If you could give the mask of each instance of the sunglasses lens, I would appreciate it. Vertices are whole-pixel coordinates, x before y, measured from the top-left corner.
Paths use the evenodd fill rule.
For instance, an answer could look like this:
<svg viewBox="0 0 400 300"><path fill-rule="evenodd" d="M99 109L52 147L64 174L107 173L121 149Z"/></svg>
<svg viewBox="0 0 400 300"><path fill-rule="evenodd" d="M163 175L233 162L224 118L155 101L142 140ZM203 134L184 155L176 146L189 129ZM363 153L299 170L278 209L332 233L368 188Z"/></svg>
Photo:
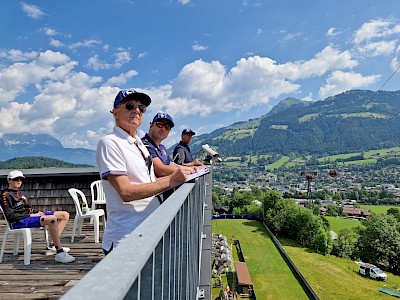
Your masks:
<svg viewBox="0 0 400 300"><path fill-rule="evenodd" d="M16 178L11 179L14 181L22 181L22 178L20 177Z"/></svg>
<svg viewBox="0 0 400 300"><path fill-rule="evenodd" d="M125 104L125 108L130 111L131 110L133 110L135 106L133 103L129 103L129 102Z"/></svg>
<svg viewBox="0 0 400 300"><path fill-rule="evenodd" d="M146 106L144 104L140 104L136 105L136 104L131 102L127 102L125 105L125 108L130 111L134 109L139 108L139 110L141 113L145 113L146 111Z"/></svg>
<svg viewBox="0 0 400 300"><path fill-rule="evenodd" d="M156 122L156 126L159 128L165 128L166 131L170 131L171 130L171 126L167 124L165 124L161 122Z"/></svg>

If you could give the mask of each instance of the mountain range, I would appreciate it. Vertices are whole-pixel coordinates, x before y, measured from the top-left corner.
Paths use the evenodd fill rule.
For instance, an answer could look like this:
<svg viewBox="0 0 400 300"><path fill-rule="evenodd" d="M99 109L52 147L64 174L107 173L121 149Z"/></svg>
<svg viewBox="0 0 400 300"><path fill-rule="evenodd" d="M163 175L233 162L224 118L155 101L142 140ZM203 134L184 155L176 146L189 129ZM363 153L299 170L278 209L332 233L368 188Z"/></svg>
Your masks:
<svg viewBox="0 0 400 300"><path fill-rule="evenodd" d="M0 139L0 160L3 161L18 157L26 157L31 156L52 158L68 162L78 164L96 165L95 158L95 151L82 148L64 148L59 140L47 134L41 134L21 133L19 134L4 134Z"/></svg>
<svg viewBox="0 0 400 300"><path fill-rule="evenodd" d="M208 144L219 152L222 157L263 154L329 155L343 153L359 152L390 147L400 146L400 91L385 91L351 90L320 101L308 101L292 98L288 98L281 101L269 112L258 118L236 123L216 130L208 134L195 136L191 145L192 151L196 156L200 154L202 144ZM87 164L95 166L95 151L82 148L64 148L59 140L45 134L40 134L20 133L22 134L4 134L0 139L0 160L4 161L15 157L36 156L43 156L79 164ZM168 152L172 154L172 146Z"/></svg>
<svg viewBox="0 0 400 300"><path fill-rule="evenodd" d="M239 122L193 139L192 151L195 153L200 150L202 144L208 144L217 149L222 156L238 156L252 154L266 154L327 155L365 151L400 146L400 91L384 91L352 90L328 98L324 100L313 102L290 98L281 101L269 112L261 117L244 122Z"/></svg>

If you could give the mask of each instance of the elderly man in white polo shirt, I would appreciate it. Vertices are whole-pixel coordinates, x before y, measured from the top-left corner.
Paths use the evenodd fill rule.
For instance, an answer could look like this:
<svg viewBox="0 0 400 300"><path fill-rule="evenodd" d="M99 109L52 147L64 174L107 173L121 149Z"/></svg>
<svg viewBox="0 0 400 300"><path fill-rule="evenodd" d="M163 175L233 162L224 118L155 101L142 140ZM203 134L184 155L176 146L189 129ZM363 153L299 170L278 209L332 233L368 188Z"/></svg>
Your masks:
<svg viewBox="0 0 400 300"><path fill-rule="evenodd" d="M104 253L108 254L124 237L130 233L161 204L155 195L185 182L190 171L179 168L170 175L156 179L151 158L148 151L137 134L138 127L142 124L143 116L152 99L146 94L131 90L121 90L116 96L112 112L116 124L112 133L102 138L98 144L96 158L107 201L108 218L102 244Z"/></svg>

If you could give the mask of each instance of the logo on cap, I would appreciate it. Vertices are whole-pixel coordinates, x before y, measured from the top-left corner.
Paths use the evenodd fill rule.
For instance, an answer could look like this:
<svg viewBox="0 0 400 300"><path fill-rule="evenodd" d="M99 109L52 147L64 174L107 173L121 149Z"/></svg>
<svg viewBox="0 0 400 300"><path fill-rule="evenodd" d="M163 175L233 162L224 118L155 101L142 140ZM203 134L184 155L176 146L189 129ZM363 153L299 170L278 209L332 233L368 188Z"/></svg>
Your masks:
<svg viewBox="0 0 400 300"><path fill-rule="evenodd" d="M187 134L195 135L195 132L193 131L189 128L187 128L188 129L185 129L182 131L182 135Z"/></svg>
<svg viewBox="0 0 400 300"><path fill-rule="evenodd" d="M164 112L161 112L157 113L153 119L152 123L153 123L160 119L164 119L168 121L170 124L172 129L173 126L174 128L174 123L172 117L168 114Z"/></svg>
<svg viewBox="0 0 400 300"><path fill-rule="evenodd" d="M118 106L122 101L130 99L139 101L146 106L146 107L150 105L151 101L151 98L146 94L132 90L122 90L120 91L119 91L115 99L114 104L114 108L117 108Z"/></svg>

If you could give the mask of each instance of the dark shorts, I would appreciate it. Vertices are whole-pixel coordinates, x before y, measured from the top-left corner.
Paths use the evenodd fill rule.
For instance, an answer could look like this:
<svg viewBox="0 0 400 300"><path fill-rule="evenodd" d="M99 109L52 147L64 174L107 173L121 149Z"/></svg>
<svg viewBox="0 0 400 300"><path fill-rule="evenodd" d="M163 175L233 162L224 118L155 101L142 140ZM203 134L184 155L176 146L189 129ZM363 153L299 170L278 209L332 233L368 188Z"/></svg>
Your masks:
<svg viewBox="0 0 400 300"><path fill-rule="evenodd" d="M112 244L110 249L109 250L105 250L103 247L103 253L106 255L110 253L113 249L113 244Z"/></svg>
<svg viewBox="0 0 400 300"><path fill-rule="evenodd" d="M22 220L19 220L17 223L13 224L12 223L12 228L14 229L27 228L31 228L40 227L42 226L40 223L41 216L32 216L34 217L29 217ZM46 215L54 215L54 211L48 211L43 213Z"/></svg>

